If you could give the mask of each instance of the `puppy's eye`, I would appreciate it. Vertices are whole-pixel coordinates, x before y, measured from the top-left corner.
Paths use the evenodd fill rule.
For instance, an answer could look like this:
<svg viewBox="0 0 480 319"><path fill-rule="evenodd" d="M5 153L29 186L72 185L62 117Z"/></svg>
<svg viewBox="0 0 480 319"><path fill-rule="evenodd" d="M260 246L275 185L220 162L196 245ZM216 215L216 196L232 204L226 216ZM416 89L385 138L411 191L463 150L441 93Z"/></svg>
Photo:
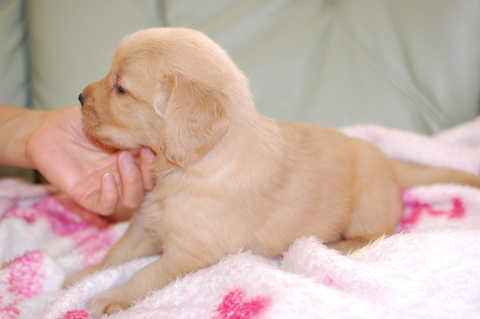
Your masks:
<svg viewBox="0 0 480 319"><path fill-rule="evenodd" d="M128 93L127 92L127 90L120 85L116 85L116 89L119 93L124 94Z"/></svg>

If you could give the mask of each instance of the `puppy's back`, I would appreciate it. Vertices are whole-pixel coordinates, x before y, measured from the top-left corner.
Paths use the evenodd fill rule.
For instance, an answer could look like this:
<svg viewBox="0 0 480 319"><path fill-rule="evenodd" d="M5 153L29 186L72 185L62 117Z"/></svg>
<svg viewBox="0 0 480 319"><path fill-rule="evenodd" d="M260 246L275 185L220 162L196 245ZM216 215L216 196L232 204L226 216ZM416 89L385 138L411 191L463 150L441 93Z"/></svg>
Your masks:
<svg viewBox="0 0 480 319"><path fill-rule="evenodd" d="M337 131L328 128L305 124L282 121L278 123L286 143L285 155L290 162L285 171L279 172L287 182L284 188L275 190L274 198L277 202L273 207L275 214L261 232L264 246L272 246L272 251L281 248L273 246L272 242L285 249L297 238L303 236L315 236L323 242L332 243L343 239L351 226L352 215L359 214L366 218L366 223L381 234L391 232L398 218L400 207L399 197L400 193L395 176L389 162L384 155L369 143L348 137ZM391 212L381 212L386 217L365 216L369 211L367 206L375 206L375 196L368 195L379 189L381 197L387 192L388 202L379 204Z"/></svg>

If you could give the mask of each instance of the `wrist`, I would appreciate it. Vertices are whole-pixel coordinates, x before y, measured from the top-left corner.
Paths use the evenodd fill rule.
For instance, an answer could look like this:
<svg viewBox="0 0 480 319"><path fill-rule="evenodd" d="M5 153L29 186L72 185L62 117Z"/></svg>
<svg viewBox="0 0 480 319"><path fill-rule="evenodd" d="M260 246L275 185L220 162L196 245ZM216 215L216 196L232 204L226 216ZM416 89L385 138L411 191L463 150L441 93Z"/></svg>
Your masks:
<svg viewBox="0 0 480 319"><path fill-rule="evenodd" d="M33 163L28 155L27 144L28 146L28 141L42 123L45 111L31 110L11 107L8 111L7 116L4 121L0 124L0 135L2 138L0 142L0 146L3 152L0 152L0 163L25 168L34 168Z"/></svg>

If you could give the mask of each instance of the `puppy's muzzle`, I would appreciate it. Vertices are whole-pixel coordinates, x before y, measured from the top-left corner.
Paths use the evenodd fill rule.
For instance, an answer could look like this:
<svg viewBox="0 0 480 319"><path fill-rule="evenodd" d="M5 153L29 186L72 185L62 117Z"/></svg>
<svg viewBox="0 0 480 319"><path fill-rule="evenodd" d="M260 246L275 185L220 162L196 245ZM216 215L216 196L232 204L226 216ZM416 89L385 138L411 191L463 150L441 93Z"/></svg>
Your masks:
<svg viewBox="0 0 480 319"><path fill-rule="evenodd" d="M84 104L84 97L82 93L80 93L78 97L78 99L83 107Z"/></svg>

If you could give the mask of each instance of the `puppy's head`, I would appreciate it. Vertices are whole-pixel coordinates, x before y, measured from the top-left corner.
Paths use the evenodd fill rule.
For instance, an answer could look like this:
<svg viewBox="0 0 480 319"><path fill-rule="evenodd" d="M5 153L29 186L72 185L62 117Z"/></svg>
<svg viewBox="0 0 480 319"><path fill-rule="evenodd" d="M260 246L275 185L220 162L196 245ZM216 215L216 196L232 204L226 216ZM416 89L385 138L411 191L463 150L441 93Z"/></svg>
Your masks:
<svg viewBox="0 0 480 319"><path fill-rule="evenodd" d="M117 148L134 150L143 145L149 146L159 154L163 153L172 162L180 166L186 166L203 156L224 135L228 128L234 105L241 99L250 98L245 77L221 48L199 31L184 29L157 28L140 31L122 40L117 50L109 73L102 79L87 86L79 97L82 106L83 124L86 131L102 142Z"/></svg>

